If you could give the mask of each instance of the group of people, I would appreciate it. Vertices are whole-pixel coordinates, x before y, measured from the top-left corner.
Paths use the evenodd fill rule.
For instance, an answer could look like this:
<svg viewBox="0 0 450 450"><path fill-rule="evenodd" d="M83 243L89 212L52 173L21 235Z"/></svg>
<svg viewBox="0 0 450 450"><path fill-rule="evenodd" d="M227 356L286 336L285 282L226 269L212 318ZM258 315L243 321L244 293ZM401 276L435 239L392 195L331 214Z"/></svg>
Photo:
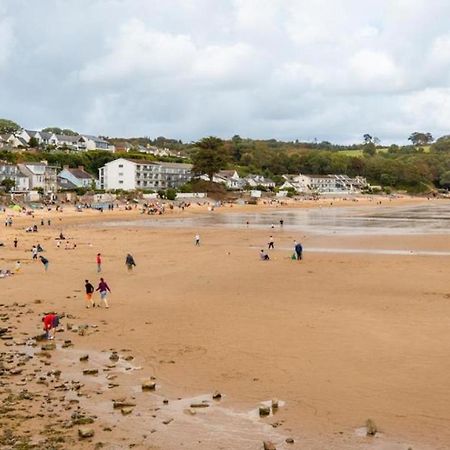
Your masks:
<svg viewBox="0 0 450 450"><path fill-rule="evenodd" d="M296 241L294 241L294 245L293 252L291 259L299 261L303 259L302 252L303 254L303 249L302 244ZM260 249L260 260L266 261L270 260L270 256L264 249ZM269 238L268 246L268 250L273 249L275 249L275 243L272 234Z"/></svg>

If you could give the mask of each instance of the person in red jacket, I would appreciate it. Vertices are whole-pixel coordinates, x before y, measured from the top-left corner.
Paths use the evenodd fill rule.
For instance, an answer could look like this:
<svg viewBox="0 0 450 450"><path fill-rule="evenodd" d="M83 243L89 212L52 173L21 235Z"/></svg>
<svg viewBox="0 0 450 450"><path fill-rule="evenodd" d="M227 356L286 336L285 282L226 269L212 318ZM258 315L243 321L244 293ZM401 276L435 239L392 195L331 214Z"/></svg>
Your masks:
<svg viewBox="0 0 450 450"><path fill-rule="evenodd" d="M48 313L42 318L43 326L46 336L46 338L51 340L54 339L55 333L55 331L59 324L59 316L56 314L52 313Z"/></svg>
<svg viewBox="0 0 450 450"><path fill-rule="evenodd" d="M97 268L97 272L100 273L102 269L102 260L101 255L99 252L96 257Z"/></svg>

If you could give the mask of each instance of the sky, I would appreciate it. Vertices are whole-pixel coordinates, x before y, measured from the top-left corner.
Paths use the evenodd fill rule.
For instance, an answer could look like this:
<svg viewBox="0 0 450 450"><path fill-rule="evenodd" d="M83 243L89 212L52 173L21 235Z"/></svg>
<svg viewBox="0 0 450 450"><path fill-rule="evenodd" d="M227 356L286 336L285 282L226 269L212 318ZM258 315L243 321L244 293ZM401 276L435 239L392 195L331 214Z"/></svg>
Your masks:
<svg viewBox="0 0 450 450"><path fill-rule="evenodd" d="M228 138L236 134L251 138L310 141L323 140L344 144L361 142L364 132L378 137L384 144L405 143L413 131L431 132L435 138L450 132L450 1L446 0L22 0L0 0L0 117L12 119L27 129L40 129L47 126L67 127L80 132L118 137L149 136L166 136L189 142L211 135Z"/></svg>

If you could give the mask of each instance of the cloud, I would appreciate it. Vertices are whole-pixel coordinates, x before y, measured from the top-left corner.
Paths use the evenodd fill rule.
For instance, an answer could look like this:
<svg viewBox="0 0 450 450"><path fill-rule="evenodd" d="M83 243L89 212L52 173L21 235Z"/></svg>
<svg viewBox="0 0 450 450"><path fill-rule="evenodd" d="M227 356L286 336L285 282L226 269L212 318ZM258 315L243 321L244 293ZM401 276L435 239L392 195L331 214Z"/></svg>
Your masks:
<svg viewBox="0 0 450 450"><path fill-rule="evenodd" d="M286 139L325 139L337 142L351 142L367 131L386 141L404 142L413 130L429 131L436 135L447 133L450 80L450 3L439 0L334 0L282 0L172 0L168 2L149 0L46 0L35 2L20 0L0 0L0 116L10 117L27 127L62 125L85 132L109 135L166 135L190 141L214 133L226 138L237 133L243 136Z"/></svg>

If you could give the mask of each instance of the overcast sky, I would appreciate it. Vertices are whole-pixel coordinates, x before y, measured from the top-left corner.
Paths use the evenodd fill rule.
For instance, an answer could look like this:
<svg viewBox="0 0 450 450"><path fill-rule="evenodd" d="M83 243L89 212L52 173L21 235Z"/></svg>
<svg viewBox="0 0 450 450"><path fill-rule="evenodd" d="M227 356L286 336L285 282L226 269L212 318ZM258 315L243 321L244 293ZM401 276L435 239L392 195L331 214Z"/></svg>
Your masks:
<svg viewBox="0 0 450 450"><path fill-rule="evenodd" d="M10 118L26 128L37 129L47 126L69 127L80 132L113 136L165 136L191 141L207 135L215 135L225 138L238 134L244 137L311 141L315 139L344 143L360 142L365 132L379 137L383 143L404 142L412 131L428 131L436 137L450 133L450 1L446 0L0 0L0 117Z"/></svg>

